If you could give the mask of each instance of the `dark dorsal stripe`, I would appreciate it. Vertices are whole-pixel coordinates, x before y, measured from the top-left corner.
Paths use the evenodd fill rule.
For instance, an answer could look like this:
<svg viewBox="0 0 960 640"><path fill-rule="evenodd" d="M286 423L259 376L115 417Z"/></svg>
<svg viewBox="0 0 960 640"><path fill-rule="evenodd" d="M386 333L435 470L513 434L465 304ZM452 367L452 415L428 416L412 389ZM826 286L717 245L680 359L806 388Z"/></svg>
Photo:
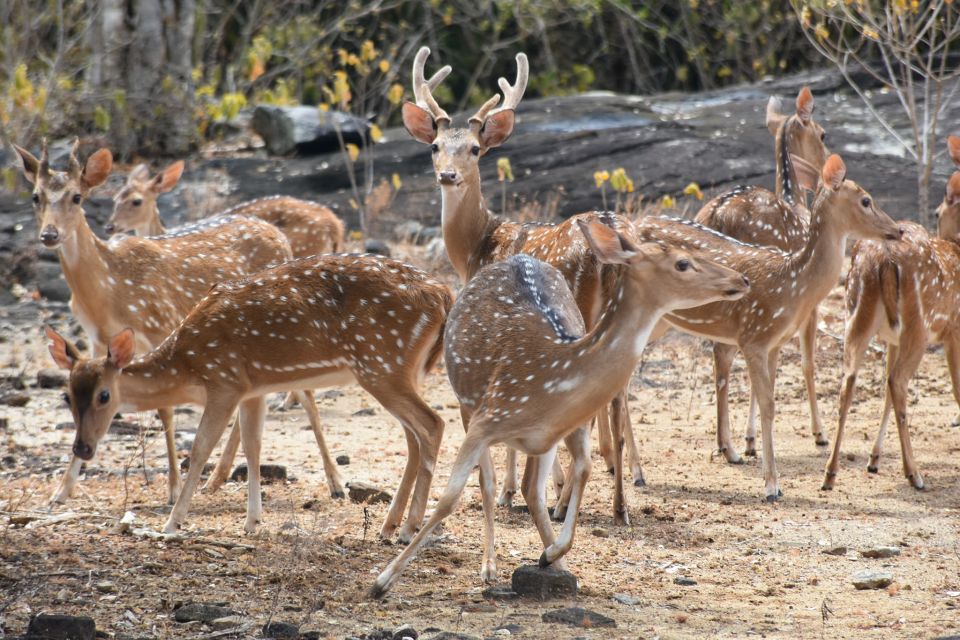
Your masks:
<svg viewBox="0 0 960 640"><path fill-rule="evenodd" d="M777 149L778 159L780 163L781 175L782 199L791 205L795 205L794 186L791 179L792 167L788 145L788 130L796 116L791 116L785 120L781 126L777 143Z"/></svg>
<svg viewBox="0 0 960 640"><path fill-rule="evenodd" d="M545 273L545 267L553 269L548 265L525 254L520 254L509 259L516 279L517 289L525 299L532 304L551 327L559 340L563 342L573 342L581 337L576 330L571 327L569 319L563 316L557 309L559 305L558 294L563 294L549 283ZM561 275L556 273L555 283L564 285L563 289L569 296L569 292ZM571 299L570 304L575 308Z"/></svg>

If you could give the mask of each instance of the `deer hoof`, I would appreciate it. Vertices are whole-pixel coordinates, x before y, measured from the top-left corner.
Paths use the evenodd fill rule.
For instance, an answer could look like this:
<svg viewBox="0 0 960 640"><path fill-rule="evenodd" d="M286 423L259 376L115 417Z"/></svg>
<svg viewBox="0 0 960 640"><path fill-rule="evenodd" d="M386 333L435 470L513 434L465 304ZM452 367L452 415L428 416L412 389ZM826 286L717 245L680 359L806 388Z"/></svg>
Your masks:
<svg viewBox="0 0 960 640"><path fill-rule="evenodd" d="M645 478L641 477L637 477L639 478L635 478L633 483L635 487L642 487L646 486Z"/></svg>
<svg viewBox="0 0 960 640"><path fill-rule="evenodd" d="M867 468L868 473L877 474L878 472L878 466L874 464L870 464Z"/></svg>
<svg viewBox="0 0 960 640"><path fill-rule="evenodd" d="M549 567L550 563L547 559L546 551L544 551L539 558L538 565L540 568L544 568Z"/></svg>

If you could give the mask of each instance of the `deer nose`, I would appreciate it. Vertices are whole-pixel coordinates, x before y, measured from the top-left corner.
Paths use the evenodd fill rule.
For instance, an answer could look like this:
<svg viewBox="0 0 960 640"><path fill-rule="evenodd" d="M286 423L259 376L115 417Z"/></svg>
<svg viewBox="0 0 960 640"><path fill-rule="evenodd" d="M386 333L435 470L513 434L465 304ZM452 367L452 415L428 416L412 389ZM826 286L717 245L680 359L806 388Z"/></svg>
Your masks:
<svg viewBox="0 0 960 640"><path fill-rule="evenodd" d="M59 232L55 226L51 225L47 225L41 232L39 236L40 241L47 247L53 247L59 242Z"/></svg>
<svg viewBox="0 0 960 640"><path fill-rule="evenodd" d="M743 275L745 276L742 276L742 280L745 287L749 288L750 284L750 282L747 276Z"/></svg>
<svg viewBox="0 0 960 640"><path fill-rule="evenodd" d="M73 453L78 457L84 460L90 460L93 456L93 449L87 444L78 439L77 439L73 446Z"/></svg>
<svg viewBox="0 0 960 640"><path fill-rule="evenodd" d="M438 180L440 184L445 185L451 185L455 184L457 177L456 171L441 171L438 175Z"/></svg>
<svg viewBox="0 0 960 640"><path fill-rule="evenodd" d="M108 234L112 234L116 231L116 227L114 223L112 222L107 222L104 227L104 231Z"/></svg>

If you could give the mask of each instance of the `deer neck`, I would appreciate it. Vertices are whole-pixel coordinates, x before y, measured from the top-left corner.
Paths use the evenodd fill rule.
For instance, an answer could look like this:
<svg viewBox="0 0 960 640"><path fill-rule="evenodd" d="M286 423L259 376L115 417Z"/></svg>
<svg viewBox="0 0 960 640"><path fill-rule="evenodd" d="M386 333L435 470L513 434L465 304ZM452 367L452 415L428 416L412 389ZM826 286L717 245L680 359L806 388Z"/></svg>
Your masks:
<svg viewBox="0 0 960 640"><path fill-rule="evenodd" d="M449 187L441 187L442 211L441 227L447 255L462 281L466 282L484 262L478 254L484 251L485 240L497 223L496 218L488 210L482 195L479 176L472 180L467 180L462 191Z"/></svg>
<svg viewBox="0 0 960 640"><path fill-rule="evenodd" d="M797 175L790 157L789 138L788 134L789 126L792 122L792 117L784 120L777 132L775 140L776 178L775 195L792 206L796 205L805 206L802 190L798 188Z"/></svg>
<svg viewBox="0 0 960 640"><path fill-rule="evenodd" d="M818 300L826 296L838 280L843 265L844 251L848 233L829 209L829 200L819 200L811 213L811 221L806 246L790 255L788 262L788 268L799 299L812 295Z"/></svg>
<svg viewBox="0 0 960 640"><path fill-rule="evenodd" d="M163 235L166 231L166 230L161 221L158 209L154 203L153 212L148 223L144 229L145 233L140 233L140 235L155 236Z"/></svg>
<svg viewBox="0 0 960 640"><path fill-rule="evenodd" d="M168 357L173 351L166 342L149 352L122 370L118 379L118 391L123 405L132 407L135 411L145 411L183 404L203 404L205 400L204 387L198 383L189 372L176 366Z"/></svg>
<svg viewBox="0 0 960 640"><path fill-rule="evenodd" d="M104 299L109 293L111 285L115 284L114 277L110 274L109 261L110 250L107 243L96 237L84 218L74 234L63 241L58 251L62 272L72 293L71 304L79 306L78 313L87 318L95 319L98 314L109 311L109 305ZM101 325L94 320L94 324Z"/></svg>

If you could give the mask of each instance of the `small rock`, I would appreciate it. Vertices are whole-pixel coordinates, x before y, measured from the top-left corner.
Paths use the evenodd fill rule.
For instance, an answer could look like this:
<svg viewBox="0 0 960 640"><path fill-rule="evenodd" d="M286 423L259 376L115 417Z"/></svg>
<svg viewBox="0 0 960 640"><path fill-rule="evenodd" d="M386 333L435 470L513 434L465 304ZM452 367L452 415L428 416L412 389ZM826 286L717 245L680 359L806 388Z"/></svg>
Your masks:
<svg viewBox="0 0 960 640"><path fill-rule="evenodd" d="M209 624L214 631L221 631L234 628L239 627L247 622L248 618L238 615L232 615L212 620Z"/></svg>
<svg viewBox="0 0 960 640"><path fill-rule="evenodd" d="M376 415L376 409L372 407L368 407L357 410L351 415L355 417L372 416Z"/></svg>
<svg viewBox="0 0 960 640"><path fill-rule="evenodd" d="M144 429L142 425L138 423L120 419L113 419L108 428L109 433L117 435L139 435Z"/></svg>
<svg viewBox="0 0 960 640"><path fill-rule="evenodd" d="M549 566L542 568L537 565L522 565L513 572L511 580L511 586L514 592L525 597L532 597L541 600L557 597L575 596L577 592L577 579L572 573Z"/></svg>
<svg viewBox="0 0 960 640"><path fill-rule="evenodd" d="M408 639L413 640L418 640L419 634L411 624L404 624L393 631L392 640L404 640Z"/></svg>
<svg viewBox="0 0 960 640"><path fill-rule="evenodd" d="M345 394L341 390L337 389L329 389L319 394L318 397L323 399L327 399L334 400L340 398Z"/></svg>
<svg viewBox="0 0 960 640"><path fill-rule="evenodd" d="M53 368L41 368L37 374L37 384L40 388L49 389L61 388L67 385L68 376L66 372L62 370Z"/></svg>
<svg viewBox="0 0 960 640"><path fill-rule="evenodd" d="M369 129L369 123L364 119L351 114L333 110L322 112L314 106L293 106L257 105L254 110L251 123L253 128L263 139L270 153L277 155L285 155L295 151L301 154L309 154L341 151L337 133L338 129L345 143L362 144Z"/></svg>
<svg viewBox="0 0 960 640"><path fill-rule="evenodd" d="M262 484L269 484L275 481L285 481L287 478L287 470L285 466L272 464L260 464L260 473ZM248 476L248 468L246 464L241 464L236 467L230 476L230 480L236 482L242 482L247 480Z"/></svg>
<svg viewBox="0 0 960 640"><path fill-rule="evenodd" d="M513 590L510 585L494 585L483 590L481 595L486 599L497 600L508 600L518 598L519 594Z"/></svg>
<svg viewBox="0 0 960 640"><path fill-rule="evenodd" d="M96 590L101 593L116 593L118 590L116 584L110 581L100 581L95 584Z"/></svg>
<svg viewBox="0 0 960 640"><path fill-rule="evenodd" d="M71 293L68 283L61 277L55 277L44 281L38 284L38 291L42 297L50 301L57 302L68 302L71 298Z"/></svg>
<svg viewBox="0 0 960 640"><path fill-rule="evenodd" d="M211 462L206 462L200 477L205 477L212 473L215 467L215 464ZM190 457L188 456L181 461L180 466L182 471L188 471L190 467Z"/></svg>
<svg viewBox="0 0 960 640"><path fill-rule="evenodd" d="M610 627L617 627L616 623L613 619L593 611L585 609L581 607L570 607L547 612L542 615L542 621L548 623L556 623L585 628Z"/></svg>
<svg viewBox="0 0 960 640"><path fill-rule="evenodd" d="M366 503L370 504L385 503L389 503L392 499L392 495L370 484L358 481L347 483L347 487L350 499L356 503Z"/></svg>
<svg viewBox="0 0 960 640"><path fill-rule="evenodd" d="M53 614L39 614L30 620L25 638L31 639L60 640L94 640L96 635L96 627L93 619L86 616L76 616Z"/></svg>
<svg viewBox="0 0 960 640"><path fill-rule="evenodd" d="M383 241L372 239L367 239L364 244L364 249L365 253L376 254L386 257L391 257L391 252L390 247Z"/></svg>
<svg viewBox="0 0 960 640"><path fill-rule="evenodd" d="M280 621L272 621L264 625L262 632L265 638L271 638L279 640L295 639L299 638L299 626L291 623Z"/></svg>
<svg viewBox="0 0 960 640"><path fill-rule="evenodd" d="M857 590L880 589L889 586L892 582L892 574L888 572L867 570L863 570L852 574L852 580L853 584Z"/></svg>
<svg viewBox="0 0 960 640"><path fill-rule="evenodd" d="M455 632L443 631L426 639L427 640L481 640L476 636L469 635Z"/></svg>
<svg viewBox="0 0 960 640"><path fill-rule="evenodd" d="M605 538L609 537L609 531L606 529L601 527L597 527L592 530L592 535L596 537Z"/></svg>
<svg viewBox="0 0 960 640"><path fill-rule="evenodd" d="M847 554L848 548L842 545L829 548L822 551L823 554L837 556L843 556Z"/></svg>
<svg viewBox="0 0 960 640"><path fill-rule="evenodd" d="M695 580L691 578L683 576L679 576L673 579L673 583L682 586L693 586L697 584Z"/></svg>
<svg viewBox="0 0 960 640"><path fill-rule="evenodd" d="M411 242L419 244L420 236L424 228L420 222L415 220L406 220L396 225L393 230L394 236L398 242Z"/></svg>
<svg viewBox="0 0 960 640"><path fill-rule="evenodd" d="M522 631L522 627L520 625L512 623L508 623L497 627L493 630L494 635L511 635L520 633ZM501 633L505 631L509 633Z"/></svg>
<svg viewBox="0 0 960 640"><path fill-rule="evenodd" d="M216 619L230 616L237 615L237 612L225 606L203 603L190 603L182 606L175 610L174 615L176 622L182 623L198 621L203 622L211 622Z"/></svg>
<svg viewBox="0 0 960 640"><path fill-rule="evenodd" d="M340 455L336 456L335 460L338 466L345 466L350 464L350 457L344 453Z"/></svg>
<svg viewBox="0 0 960 640"><path fill-rule="evenodd" d="M640 599L625 593L618 593L613 596L614 600L622 604L629 606L634 606L640 603L642 601Z"/></svg>
<svg viewBox="0 0 960 640"><path fill-rule="evenodd" d="M9 516L9 524L19 527L23 527L31 522L39 519L39 517L37 516L25 514L17 514Z"/></svg>
<svg viewBox="0 0 960 640"><path fill-rule="evenodd" d="M863 550L860 553L863 558L888 558L898 556L901 554L901 549L896 546L879 546Z"/></svg>
<svg viewBox="0 0 960 640"><path fill-rule="evenodd" d="M7 391L0 393L0 404L15 407L22 407L29 403L30 399L30 395L26 391L12 390L7 390Z"/></svg>

